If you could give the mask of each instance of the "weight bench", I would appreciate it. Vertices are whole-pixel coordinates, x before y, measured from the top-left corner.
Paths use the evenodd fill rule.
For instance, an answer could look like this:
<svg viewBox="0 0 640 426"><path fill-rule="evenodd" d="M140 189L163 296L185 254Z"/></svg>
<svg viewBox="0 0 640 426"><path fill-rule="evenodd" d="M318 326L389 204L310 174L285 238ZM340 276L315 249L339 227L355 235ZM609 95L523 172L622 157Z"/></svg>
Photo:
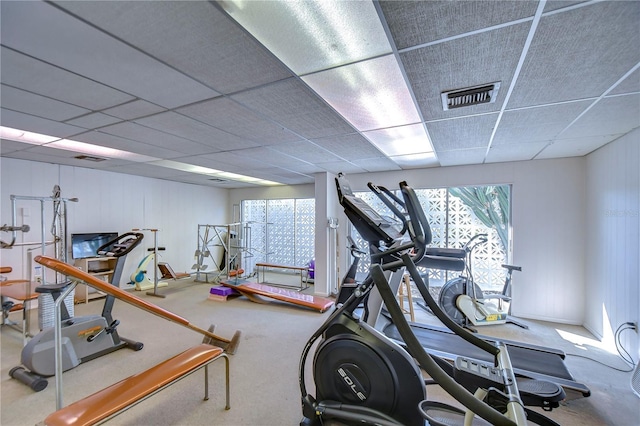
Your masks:
<svg viewBox="0 0 640 426"><path fill-rule="evenodd" d="M204 400L208 400L208 365L222 357L225 361L226 410L230 409L229 368L229 358L221 348L202 343L160 363L147 370L129 377L78 401L60 409L46 417L43 424L47 426L70 425L92 425L102 423L116 416L204 367Z"/></svg>
<svg viewBox="0 0 640 426"><path fill-rule="evenodd" d="M171 279L176 280L185 278L189 278L191 275L185 272L183 273L176 273L167 262L158 262L158 267L162 275L161 278L164 279Z"/></svg>

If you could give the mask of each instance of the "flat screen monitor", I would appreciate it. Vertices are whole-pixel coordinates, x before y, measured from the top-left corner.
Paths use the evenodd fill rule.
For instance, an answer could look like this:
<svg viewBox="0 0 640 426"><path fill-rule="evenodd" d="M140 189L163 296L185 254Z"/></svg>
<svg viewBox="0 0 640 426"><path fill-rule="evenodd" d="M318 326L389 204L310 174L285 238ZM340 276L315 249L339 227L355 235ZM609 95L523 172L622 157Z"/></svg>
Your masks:
<svg viewBox="0 0 640 426"><path fill-rule="evenodd" d="M72 257L74 259L79 259L92 257L96 257L98 248L107 243L117 238L119 234L116 232L99 232L97 233L75 233L71 235Z"/></svg>

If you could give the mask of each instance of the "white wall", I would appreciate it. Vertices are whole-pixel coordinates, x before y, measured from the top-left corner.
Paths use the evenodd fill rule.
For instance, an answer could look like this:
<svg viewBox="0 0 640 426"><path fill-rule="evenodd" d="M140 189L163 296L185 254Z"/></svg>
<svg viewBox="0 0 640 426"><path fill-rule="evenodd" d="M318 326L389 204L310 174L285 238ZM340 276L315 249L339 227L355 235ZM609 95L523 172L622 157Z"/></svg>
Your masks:
<svg viewBox="0 0 640 426"><path fill-rule="evenodd" d="M228 190L74 167L0 158L1 192L0 224L12 224L10 195L49 197L55 184L60 185L63 198L77 197L80 202L67 204L68 236L72 233L115 231L121 233L127 232L134 228L158 228L158 245L166 247L166 251L160 252L160 261L168 262L176 272L191 272L197 243L197 224L223 224L228 222ZM26 234L18 233L18 242L40 241L40 202L28 201L17 201L17 225L28 224L33 228ZM29 276L27 261L26 248L15 247L9 250L0 250L0 265L13 267L14 272L7 275L11 280ZM148 253L146 248L153 247L153 234L146 231L142 244L128 255L121 283L126 283L142 258ZM50 240L49 231L52 219L52 203L45 203L45 230ZM11 239L11 234L3 232L0 237L5 242ZM29 216L23 217L23 207L28 209Z"/></svg>
<svg viewBox="0 0 640 426"><path fill-rule="evenodd" d="M640 261L640 128L587 156L587 197L586 201L587 225L585 229L587 236L586 259L586 313L584 325L595 335L611 343L613 338L612 334L620 324L629 321L638 323L640 319L640 271L638 265ZM625 331L621 336L621 341L624 347L630 350L636 361L640 355L640 345L637 332Z"/></svg>

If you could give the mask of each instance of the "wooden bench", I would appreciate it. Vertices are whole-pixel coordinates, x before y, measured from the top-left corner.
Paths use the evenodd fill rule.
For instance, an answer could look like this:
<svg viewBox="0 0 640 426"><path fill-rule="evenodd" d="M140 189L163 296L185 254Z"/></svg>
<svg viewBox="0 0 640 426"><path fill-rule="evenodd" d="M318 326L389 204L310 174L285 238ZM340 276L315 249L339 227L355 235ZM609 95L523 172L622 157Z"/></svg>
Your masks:
<svg viewBox="0 0 640 426"><path fill-rule="evenodd" d="M22 332L24 343L25 345L29 336L29 330L30 326L28 309L31 301L38 298L38 293L35 292L35 288L42 283L32 282L25 280L7 280L0 283L0 299L2 303L2 316L1 325L7 325L15 328ZM8 313L22 310L22 324L21 329L17 328L17 324L9 320ZM20 303L10 304L5 298L14 299Z"/></svg>
<svg viewBox="0 0 640 426"><path fill-rule="evenodd" d="M298 271L300 275L300 286L293 286L282 284L270 283L277 286L295 288L300 291L301 291L309 287L305 284L304 275L307 275L309 270L307 266L303 267L297 266L290 266L267 263L256 263L255 266L257 270L258 282L263 283L268 283L266 280L266 273L267 269L286 269L296 271ZM260 270L262 270L262 275L263 279L260 281Z"/></svg>
<svg viewBox="0 0 640 426"><path fill-rule="evenodd" d="M205 384L204 400L208 400L208 365L221 358L225 359L226 373L225 377L226 397L225 409L230 409L229 368L229 358L221 348L204 343L187 350L147 370L129 377L91 395L58 410L51 414L43 421L46 426L73 425L92 425L105 422L200 369L204 368Z"/></svg>

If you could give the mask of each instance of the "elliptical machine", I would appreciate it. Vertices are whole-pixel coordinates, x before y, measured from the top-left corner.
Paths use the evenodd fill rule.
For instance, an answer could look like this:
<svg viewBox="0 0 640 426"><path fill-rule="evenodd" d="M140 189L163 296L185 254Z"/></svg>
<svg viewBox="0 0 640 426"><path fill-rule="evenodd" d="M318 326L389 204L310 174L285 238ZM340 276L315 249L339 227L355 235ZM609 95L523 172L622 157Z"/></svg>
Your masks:
<svg viewBox="0 0 640 426"><path fill-rule="evenodd" d="M71 318L63 302L61 306L62 314L62 360L63 372L73 368L80 364L125 347L138 351L143 348L143 343L130 340L119 336L117 329L119 321L112 318L112 310L115 300L113 296L107 295L101 315L90 315ZM31 339L24 347L21 353L21 366L13 367L8 374L18 380L37 392L45 389L48 383L44 378L55 375L54 326L42 331ZM97 255L117 258L111 282L115 287L119 285L127 254L143 240L143 234L130 232L121 235L97 249ZM54 301L58 299L70 282L51 285L43 285L36 288L36 292L51 294Z"/></svg>
<svg viewBox="0 0 640 426"><path fill-rule="evenodd" d="M473 412L495 425L524 425L528 421L543 425L558 425L550 419L524 407L505 345L499 342L494 346L463 329L446 316L431 297L415 266L424 256L431 237L427 223L414 191L403 182L401 188L410 218L407 225L411 241L407 242L400 239L394 228L365 203L353 195L344 177L340 174L336 180L340 201L345 208L345 212L363 238L371 242L377 241L380 252L371 254L372 266L370 274L342 306L337 309L311 337L303 349L299 371L303 417L300 425L319 425L329 419L338 419L349 424L404 425L424 425L427 419L431 425L457 424L475 424ZM385 276L385 272L401 270L407 268L425 300L447 327L471 343L495 356L495 364L460 357L449 372L442 368L445 362L426 353L407 322ZM375 290L383 300L405 343L406 351L363 322L354 312L361 301L365 299ZM425 383L418 367L423 369L447 392L466 407L466 412L444 404L427 401ZM322 337L314 357L313 371L316 387L316 398L307 392L305 381L305 364L314 343ZM526 395L527 404L538 405L537 396ZM565 396L560 388L555 398L561 399Z"/></svg>

